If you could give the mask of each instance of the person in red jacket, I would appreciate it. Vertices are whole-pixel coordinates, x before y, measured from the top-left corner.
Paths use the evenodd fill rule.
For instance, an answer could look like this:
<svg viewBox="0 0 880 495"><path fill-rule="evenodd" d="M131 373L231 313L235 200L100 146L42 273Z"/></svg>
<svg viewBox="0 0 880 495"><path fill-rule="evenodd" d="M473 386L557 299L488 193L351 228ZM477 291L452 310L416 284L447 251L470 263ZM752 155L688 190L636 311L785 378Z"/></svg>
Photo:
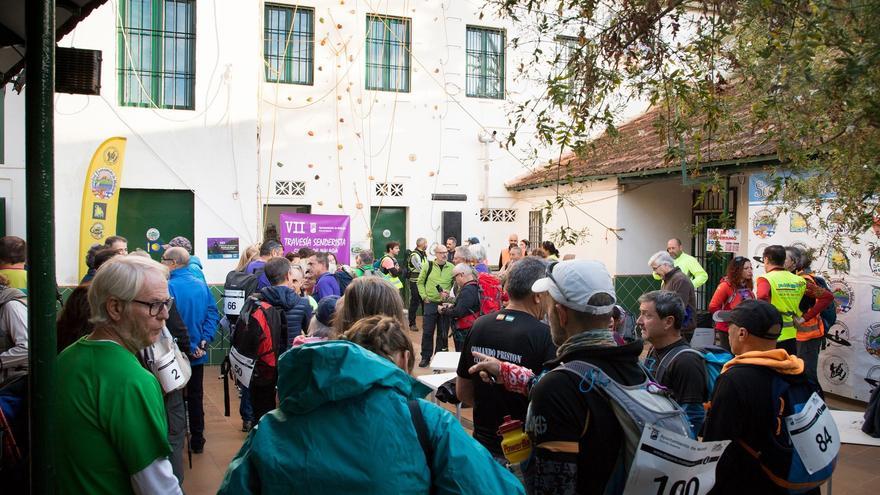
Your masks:
<svg viewBox="0 0 880 495"><path fill-rule="evenodd" d="M753 291L754 287L752 265L748 258L741 256L736 256L728 263L726 275L721 280L708 306L708 311L713 314L721 310L731 310L738 306L743 300L755 299ZM730 351L728 331L728 324L724 322L716 322L716 339L720 346Z"/></svg>

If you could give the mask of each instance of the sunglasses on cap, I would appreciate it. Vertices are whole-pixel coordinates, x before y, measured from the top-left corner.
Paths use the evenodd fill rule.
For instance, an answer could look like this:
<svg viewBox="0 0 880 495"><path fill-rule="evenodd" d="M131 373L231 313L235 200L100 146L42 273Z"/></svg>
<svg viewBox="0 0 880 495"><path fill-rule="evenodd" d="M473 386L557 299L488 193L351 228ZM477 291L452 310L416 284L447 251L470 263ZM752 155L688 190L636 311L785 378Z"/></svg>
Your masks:
<svg viewBox="0 0 880 495"><path fill-rule="evenodd" d="M552 274L553 268L560 262L554 261L549 264L545 270L545 276L551 280L556 286L559 290L565 300L572 303L576 303L566 292L562 285L558 283L555 279Z"/></svg>

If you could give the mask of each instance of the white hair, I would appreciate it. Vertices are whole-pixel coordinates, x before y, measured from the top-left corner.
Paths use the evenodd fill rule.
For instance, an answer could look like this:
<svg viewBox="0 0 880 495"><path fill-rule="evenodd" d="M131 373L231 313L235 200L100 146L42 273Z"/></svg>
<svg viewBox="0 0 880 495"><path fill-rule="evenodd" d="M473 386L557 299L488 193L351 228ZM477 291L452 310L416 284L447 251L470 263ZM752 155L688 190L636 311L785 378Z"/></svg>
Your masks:
<svg viewBox="0 0 880 495"><path fill-rule="evenodd" d="M460 273L469 274L475 281L478 277L476 270L472 266L467 263L460 263L454 266L453 275Z"/></svg>
<svg viewBox="0 0 880 495"><path fill-rule="evenodd" d="M106 305L108 299L112 297L125 302L129 302L136 298L142 289L149 273L167 280L169 275L169 269L156 261L138 256L117 256L103 265L97 272L88 289L88 300L91 314L90 322L96 325L105 324L111 321L107 312Z"/></svg>
<svg viewBox="0 0 880 495"><path fill-rule="evenodd" d="M659 251L650 257L648 262L649 266L653 268L654 265L660 266L665 265L672 267L674 267L674 260L668 252L664 251Z"/></svg>
<svg viewBox="0 0 880 495"><path fill-rule="evenodd" d="M474 257L479 264L487 260L487 255L485 247L481 244L472 244L468 246L468 249Z"/></svg>

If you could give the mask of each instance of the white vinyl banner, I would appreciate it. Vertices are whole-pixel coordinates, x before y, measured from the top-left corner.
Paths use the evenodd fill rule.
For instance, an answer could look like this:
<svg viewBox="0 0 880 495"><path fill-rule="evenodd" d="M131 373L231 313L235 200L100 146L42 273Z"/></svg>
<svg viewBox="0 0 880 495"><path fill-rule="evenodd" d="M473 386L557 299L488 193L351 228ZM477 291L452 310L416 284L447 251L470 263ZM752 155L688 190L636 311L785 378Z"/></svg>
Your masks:
<svg viewBox="0 0 880 495"><path fill-rule="evenodd" d="M814 273L826 280L835 296L838 321L828 331L828 347L820 353L818 374L821 386L825 391L863 401L869 399L869 386L865 381L866 377L880 379L880 224L860 235L858 244L846 239L842 250L832 249L829 244L830 232L819 230L819 219L808 215L805 211L778 212L775 204L768 204L766 200L772 190L773 177L763 174L752 174L749 183L749 255L760 257L765 247L777 244L785 246L792 245L817 250L812 266ZM833 230L836 221L835 214L825 209L821 214ZM754 277L764 274L763 266L755 264Z"/></svg>

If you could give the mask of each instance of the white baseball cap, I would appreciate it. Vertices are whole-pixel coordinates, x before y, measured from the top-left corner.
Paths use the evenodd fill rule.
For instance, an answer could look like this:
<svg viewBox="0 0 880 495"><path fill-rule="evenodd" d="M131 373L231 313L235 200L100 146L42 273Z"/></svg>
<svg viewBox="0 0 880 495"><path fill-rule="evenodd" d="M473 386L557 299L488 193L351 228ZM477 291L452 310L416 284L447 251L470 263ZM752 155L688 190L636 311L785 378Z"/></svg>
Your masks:
<svg viewBox="0 0 880 495"><path fill-rule="evenodd" d="M556 302L577 311L598 315L608 314L612 311L616 302L616 297L612 279L605 266L601 262L593 260L570 260L548 264L546 271L546 276L534 282L531 290L536 293L548 292ZM613 300L607 305L595 306L588 303L593 296L602 293L610 295Z"/></svg>

